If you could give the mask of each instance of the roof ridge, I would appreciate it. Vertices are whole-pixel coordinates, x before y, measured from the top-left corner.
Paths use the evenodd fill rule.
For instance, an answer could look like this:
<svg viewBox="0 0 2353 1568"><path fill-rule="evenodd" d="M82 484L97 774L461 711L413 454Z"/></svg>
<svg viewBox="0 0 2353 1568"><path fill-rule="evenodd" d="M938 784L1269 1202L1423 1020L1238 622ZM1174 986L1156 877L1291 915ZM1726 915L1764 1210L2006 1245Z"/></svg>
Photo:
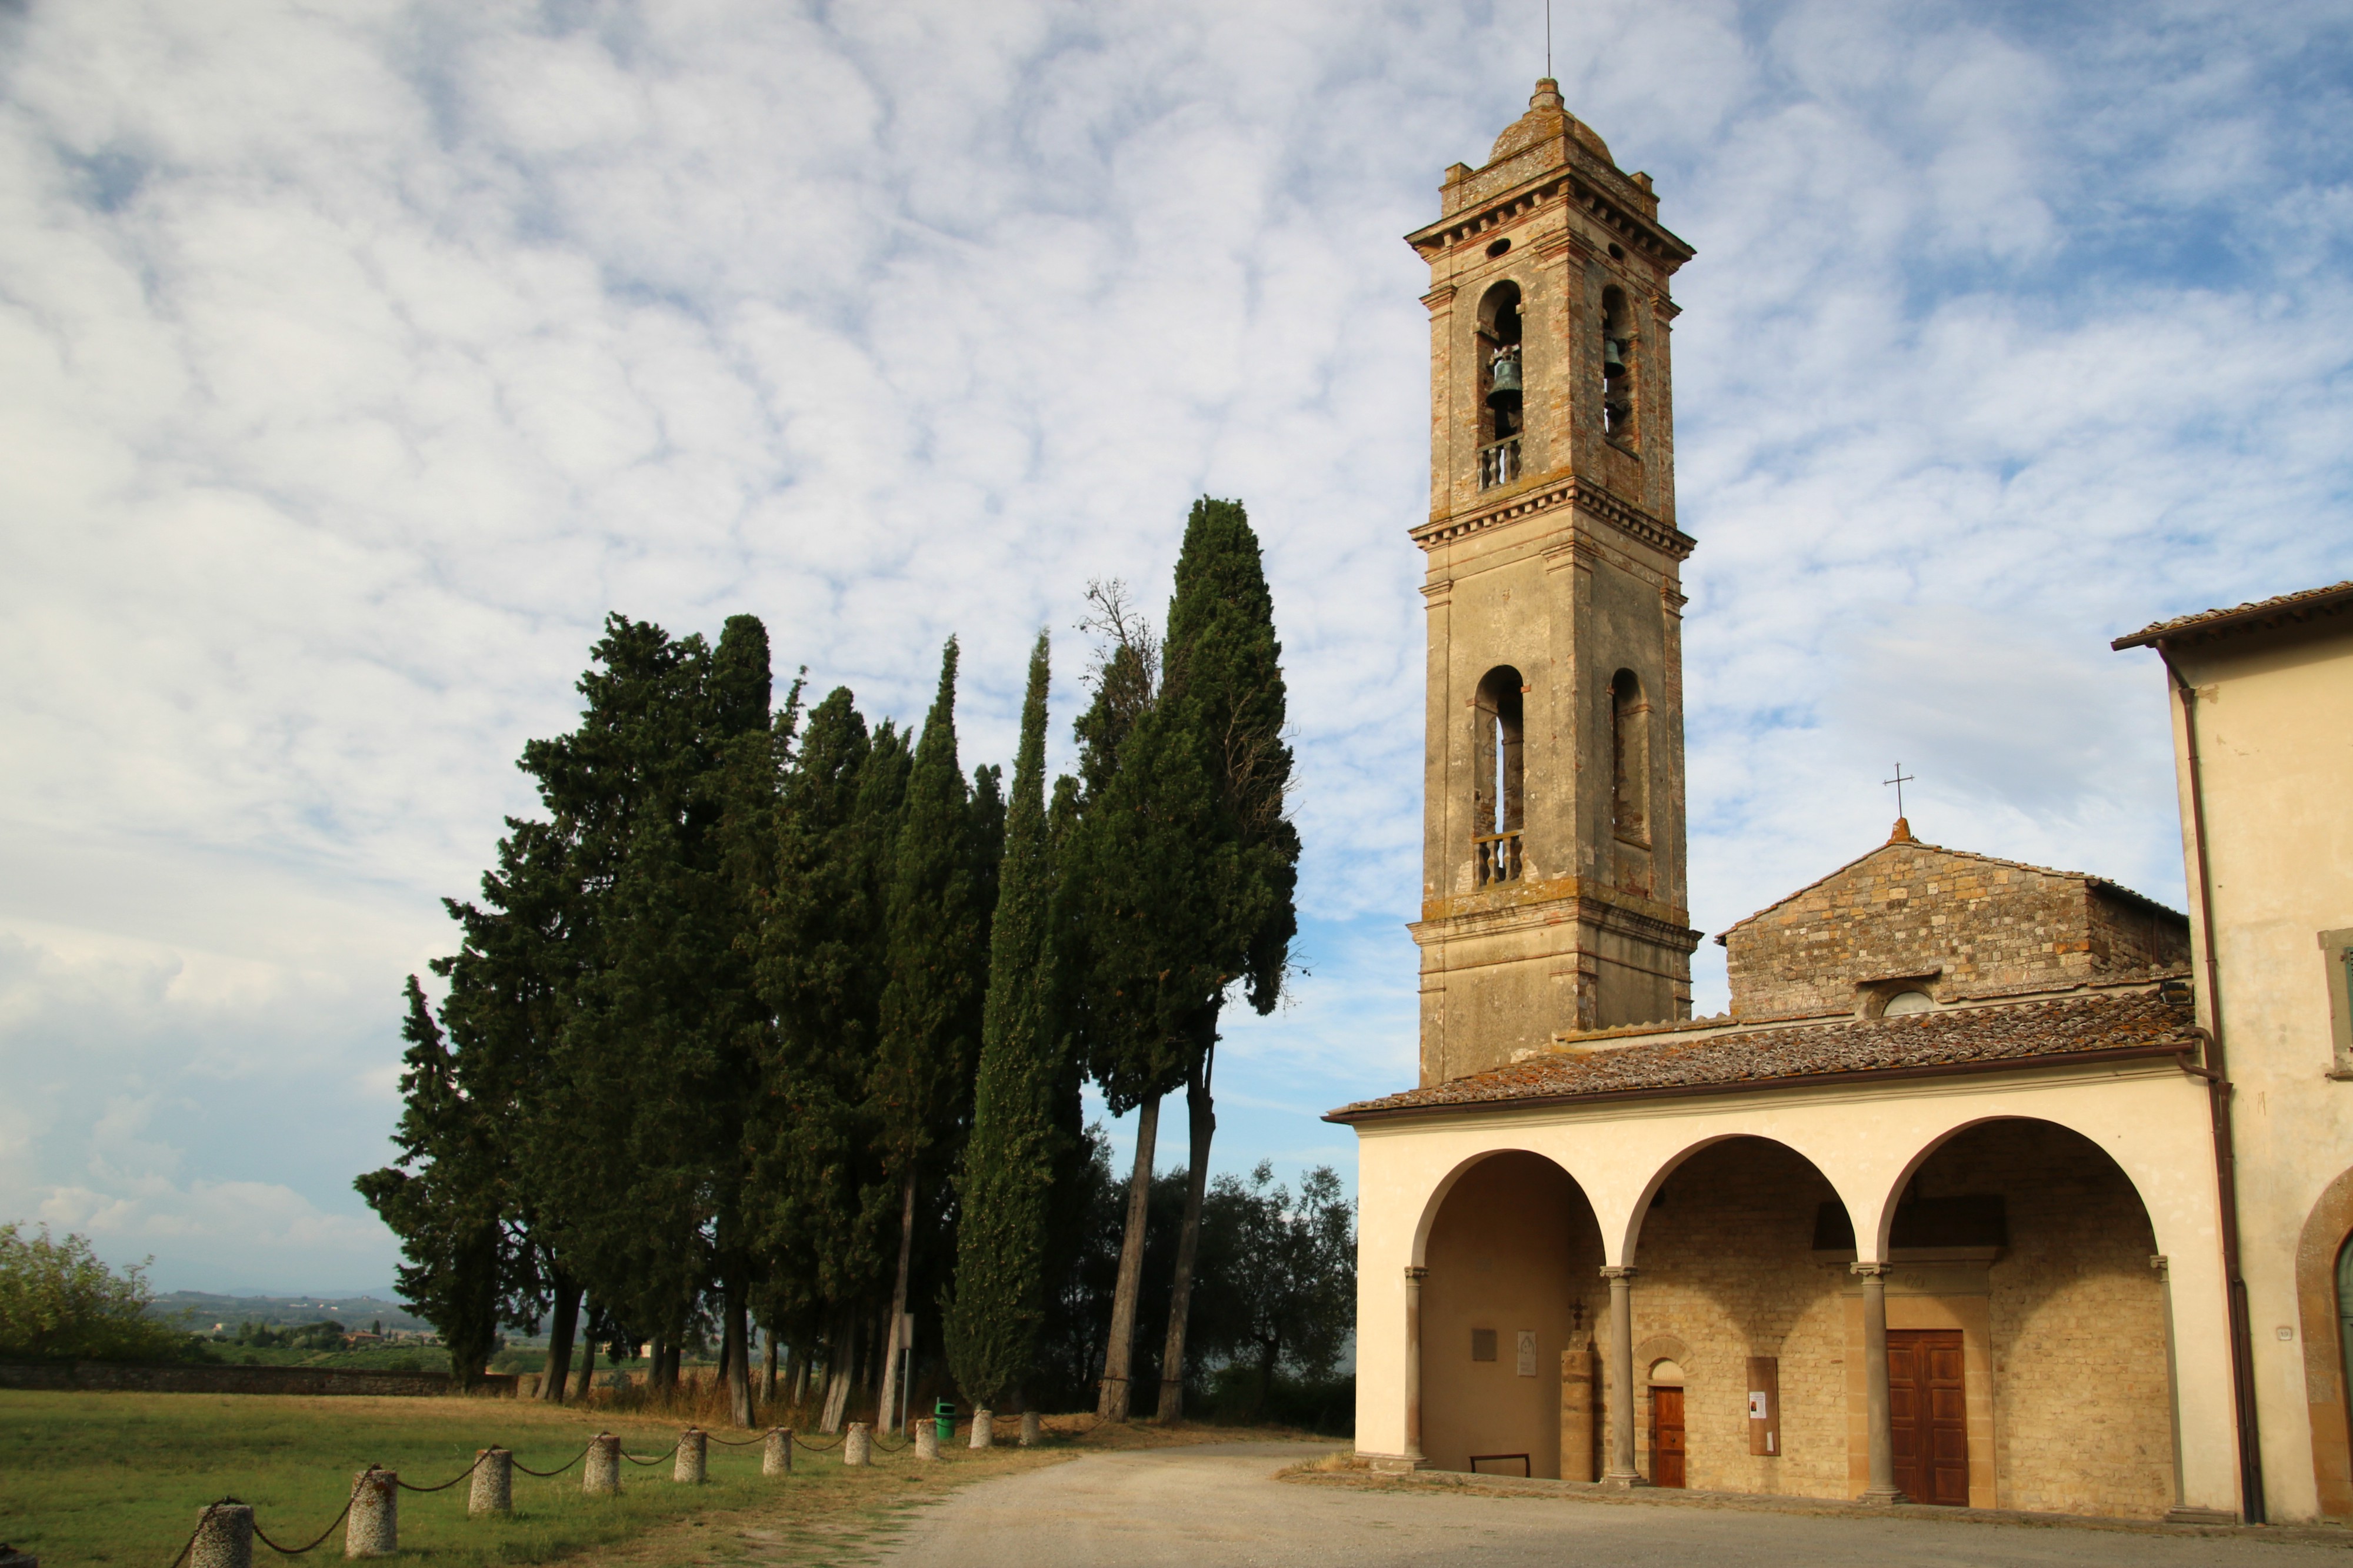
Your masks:
<svg viewBox="0 0 2353 1568"><path fill-rule="evenodd" d="M2093 873L2052 867L1935 844L1916 838L1890 839L1827 872L1726 927L1715 939L1721 944L1728 933L1789 902L1887 849L1900 847L1928 850L1988 864L2029 870L2043 875L2081 879L2121 891L2141 901L2154 905L2158 902L2122 884Z"/></svg>

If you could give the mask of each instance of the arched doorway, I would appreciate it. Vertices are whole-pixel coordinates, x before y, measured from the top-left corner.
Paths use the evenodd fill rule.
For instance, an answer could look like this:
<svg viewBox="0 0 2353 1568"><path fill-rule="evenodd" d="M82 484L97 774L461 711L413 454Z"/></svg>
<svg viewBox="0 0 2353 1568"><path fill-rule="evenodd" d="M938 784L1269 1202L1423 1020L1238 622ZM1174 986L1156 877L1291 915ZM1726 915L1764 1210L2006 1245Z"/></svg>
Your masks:
<svg viewBox="0 0 2353 1568"><path fill-rule="evenodd" d="M1844 1394L1844 1299L1852 1281L1839 1244L1852 1233L1845 1206L1830 1181L1797 1150L1763 1137L1739 1135L1688 1151L1654 1186L1631 1249L1635 1468L1653 1484L1717 1490L1831 1497L1849 1496L1850 1415Z"/></svg>
<svg viewBox="0 0 2353 1568"><path fill-rule="evenodd" d="M2044 1511L2158 1517L2174 1502L2173 1404L2163 1279L2157 1266L2154 1230L2140 1195L2123 1169L2091 1139L2051 1121L2004 1118L1957 1131L1920 1159L1888 1209L1886 1247L1891 1402L1900 1487L1918 1500Z"/></svg>
<svg viewBox="0 0 2353 1568"><path fill-rule="evenodd" d="M1422 1454L1436 1469L1478 1469L1557 1479L1561 1476L1564 1431L1563 1355L1570 1352L1589 1367L1598 1304L1606 1304L1601 1235L1591 1205L1577 1182L1552 1161L1528 1152L1507 1151L1482 1157L1455 1179L1432 1220L1424 1250L1420 1303L1420 1427ZM1585 1467L1591 1480L1590 1399L1567 1436L1572 1468Z"/></svg>

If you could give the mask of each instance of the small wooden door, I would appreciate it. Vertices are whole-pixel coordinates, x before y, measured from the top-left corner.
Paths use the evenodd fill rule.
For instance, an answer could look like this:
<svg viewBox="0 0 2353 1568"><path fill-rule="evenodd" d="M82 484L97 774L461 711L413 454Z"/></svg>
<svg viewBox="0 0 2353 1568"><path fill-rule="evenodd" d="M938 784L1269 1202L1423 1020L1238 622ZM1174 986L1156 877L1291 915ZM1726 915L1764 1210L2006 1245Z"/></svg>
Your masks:
<svg viewBox="0 0 2353 1568"><path fill-rule="evenodd" d="M1651 1484L1663 1488L1685 1488L1686 1484L1683 1393L1683 1387L1653 1385L1650 1389L1651 1402L1651 1448L1652 1466Z"/></svg>
<svg viewBox="0 0 2353 1568"><path fill-rule="evenodd" d="M1968 1464L1963 1336L1957 1331L1889 1331L1888 1337L1890 1409L1896 1484L1912 1501L1965 1507L1968 1501Z"/></svg>

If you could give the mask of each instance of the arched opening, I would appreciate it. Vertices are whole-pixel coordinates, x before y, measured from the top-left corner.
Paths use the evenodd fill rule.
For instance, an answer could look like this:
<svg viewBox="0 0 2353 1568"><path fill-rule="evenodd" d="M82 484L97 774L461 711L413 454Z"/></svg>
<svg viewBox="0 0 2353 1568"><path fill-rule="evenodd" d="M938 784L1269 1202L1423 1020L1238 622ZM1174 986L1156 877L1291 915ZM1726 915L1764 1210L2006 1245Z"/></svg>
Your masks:
<svg viewBox="0 0 2353 1568"><path fill-rule="evenodd" d="M1615 837L1623 842L1647 848L1650 844L1650 707L1635 672L1621 668L1611 679L1612 793L1612 823Z"/></svg>
<svg viewBox="0 0 2353 1568"><path fill-rule="evenodd" d="M1516 481L1521 476L1525 400L1524 326L1520 288L1507 279L1494 284L1482 299L1476 318L1475 344L1478 371L1480 447L1480 485L1482 489Z"/></svg>
<svg viewBox="0 0 2353 1568"><path fill-rule="evenodd" d="M1848 1215L1834 1186L1805 1155L1772 1139L1739 1135L1690 1151L1658 1181L1629 1246L1629 1261L1640 1266L1630 1295L1636 1354L1636 1468L1656 1485L1832 1498L1850 1496L1850 1440L1848 1316L1853 1282L1832 1244Z"/></svg>
<svg viewBox="0 0 2353 1568"><path fill-rule="evenodd" d="M1474 701L1473 794L1472 816L1476 887L1516 880L1521 875L1524 814L1524 680L1514 667L1494 668L1480 682Z"/></svg>
<svg viewBox="0 0 2353 1568"><path fill-rule="evenodd" d="M1580 1185L1556 1163L1534 1152L1508 1151L1488 1155L1461 1173L1440 1201L1424 1245L1420 1307L1420 1429L1422 1452L1434 1468L1518 1474L1523 1457L1529 1475L1588 1480L1598 1478L1599 1426L1591 1384L1596 1320L1607 1301L1599 1224Z"/></svg>
<svg viewBox="0 0 2353 1568"><path fill-rule="evenodd" d="M1601 407L1605 436L1613 441L1630 447L1636 444L1635 416L1636 402L1635 339L1625 293L1616 287L1607 287L1602 295L1602 366Z"/></svg>
<svg viewBox="0 0 2353 1568"><path fill-rule="evenodd" d="M1884 1217L1890 1380L1899 1484L1914 1500L2047 1511L2160 1517L2174 1501L2173 1408L2164 1293L2151 1221L2132 1180L2096 1142L2060 1124L2035 1120L2003 1118L1957 1131L1919 1161Z"/></svg>
<svg viewBox="0 0 2353 1568"><path fill-rule="evenodd" d="M2336 1305L2340 1384L2340 1403L2348 1398L2345 1391L2353 1389L2353 1237L2348 1237L2338 1253L2336 1269ZM2348 1409L2348 1425L2353 1427L2353 1409Z"/></svg>

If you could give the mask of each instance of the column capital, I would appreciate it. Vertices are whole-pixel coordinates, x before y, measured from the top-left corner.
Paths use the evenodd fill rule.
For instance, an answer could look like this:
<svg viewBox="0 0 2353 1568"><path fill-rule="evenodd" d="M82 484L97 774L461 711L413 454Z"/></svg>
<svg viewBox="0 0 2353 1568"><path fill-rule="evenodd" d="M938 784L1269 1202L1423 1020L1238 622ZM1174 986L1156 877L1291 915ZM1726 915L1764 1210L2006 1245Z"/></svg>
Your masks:
<svg viewBox="0 0 2353 1568"><path fill-rule="evenodd" d="M2148 1259L2149 1268L2160 1275L2168 1275L2169 1271L2169 1259L2167 1254L2152 1254Z"/></svg>
<svg viewBox="0 0 2353 1568"><path fill-rule="evenodd" d="M1885 1262L1859 1260L1850 1264L1851 1274L1867 1279L1883 1279L1894 1271L1894 1266Z"/></svg>
<svg viewBox="0 0 2353 1568"><path fill-rule="evenodd" d="M1599 1271L1601 1278L1611 1281L1630 1280L1636 1277L1639 1271L1635 1266L1604 1266Z"/></svg>
<svg viewBox="0 0 2353 1568"><path fill-rule="evenodd" d="M1427 1266L1419 1265L1406 1265L1403 1270L1405 1279L1410 1283L1419 1283L1425 1279L1429 1272Z"/></svg>

